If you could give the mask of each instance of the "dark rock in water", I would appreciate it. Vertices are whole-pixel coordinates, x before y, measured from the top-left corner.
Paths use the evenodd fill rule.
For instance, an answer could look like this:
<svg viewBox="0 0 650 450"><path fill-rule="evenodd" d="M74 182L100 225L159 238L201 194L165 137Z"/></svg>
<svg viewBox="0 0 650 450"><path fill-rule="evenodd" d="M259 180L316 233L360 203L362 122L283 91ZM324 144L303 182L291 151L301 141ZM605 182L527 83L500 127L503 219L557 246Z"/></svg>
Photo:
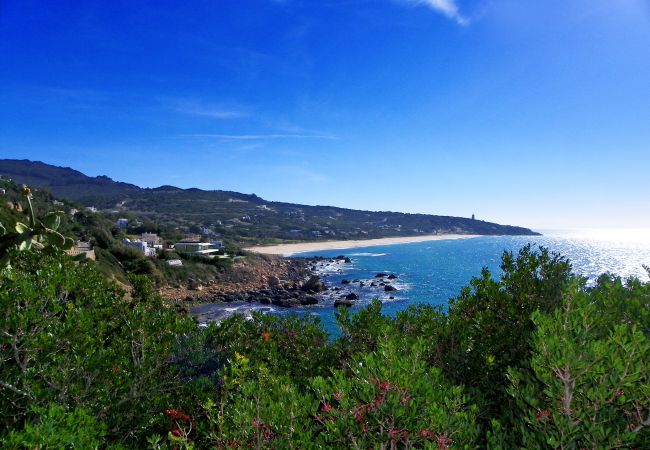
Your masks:
<svg viewBox="0 0 650 450"><path fill-rule="evenodd" d="M378 285L374 282L371 282L370 285L371 287L375 287Z"/></svg>
<svg viewBox="0 0 650 450"><path fill-rule="evenodd" d="M348 285L346 284L350 284L350 280L346 279L342 279L344 280L341 280L341 284Z"/></svg>
<svg viewBox="0 0 650 450"><path fill-rule="evenodd" d="M393 280L397 278L398 277L394 274L390 274L387 278L391 280Z"/></svg>
<svg viewBox="0 0 650 450"><path fill-rule="evenodd" d="M362 281L359 283L360 287L364 287L365 285L363 281Z"/></svg>
<svg viewBox="0 0 650 450"><path fill-rule="evenodd" d="M387 292L397 291L397 289L393 286L388 284L384 286L384 291Z"/></svg>
<svg viewBox="0 0 650 450"><path fill-rule="evenodd" d="M393 296L389 296L389 299L392 300L396 297Z"/></svg>
<svg viewBox="0 0 650 450"><path fill-rule="evenodd" d="M315 293L323 292L325 290L325 286L318 276L313 275L309 278L307 282L306 281L302 289L308 292Z"/></svg>
<svg viewBox="0 0 650 450"><path fill-rule="evenodd" d="M348 307L350 307L354 305L354 300L342 299L337 299L334 304L335 307L343 306Z"/></svg>
<svg viewBox="0 0 650 450"><path fill-rule="evenodd" d="M359 298L357 294L353 293L350 293L345 296L346 301L347 300L357 300Z"/></svg>
<svg viewBox="0 0 650 450"><path fill-rule="evenodd" d="M343 260L344 263L350 263L353 261L348 257L344 257Z"/></svg>
<svg viewBox="0 0 650 450"><path fill-rule="evenodd" d="M339 291L342 289L339 287L334 287L333 290L335 291Z"/></svg>
<svg viewBox="0 0 650 450"><path fill-rule="evenodd" d="M383 282L382 282L378 284L380 285L378 286L384 286L387 284Z"/></svg>
<svg viewBox="0 0 650 450"><path fill-rule="evenodd" d="M306 296L301 299L301 304L304 305L314 305L318 303L318 301L316 297L312 296Z"/></svg>
<svg viewBox="0 0 650 450"><path fill-rule="evenodd" d="M353 283L357 283L361 281L359 279L355 279L354 278Z"/></svg>
<svg viewBox="0 0 650 450"><path fill-rule="evenodd" d="M375 278L380 278L387 277L388 275L388 274L381 272L383 273L377 273L375 276Z"/></svg>
<svg viewBox="0 0 650 450"><path fill-rule="evenodd" d="M297 299L292 298L288 299L284 298L277 298L272 301L274 305L282 307L291 307L298 306L302 303Z"/></svg>
<svg viewBox="0 0 650 450"><path fill-rule="evenodd" d="M267 297L261 297L259 300L260 303L263 304L270 304L271 302L271 300Z"/></svg>

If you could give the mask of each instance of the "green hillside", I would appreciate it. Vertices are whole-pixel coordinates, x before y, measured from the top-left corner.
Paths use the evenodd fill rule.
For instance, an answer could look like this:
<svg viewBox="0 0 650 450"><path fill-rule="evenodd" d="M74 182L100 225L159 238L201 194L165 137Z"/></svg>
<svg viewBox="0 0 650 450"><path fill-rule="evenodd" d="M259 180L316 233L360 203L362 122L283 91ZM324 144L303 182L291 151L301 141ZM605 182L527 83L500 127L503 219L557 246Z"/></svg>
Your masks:
<svg viewBox="0 0 650 450"><path fill-rule="evenodd" d="M76 201L86 206L92 206L117 214L131 214L157 221L182 230L216 236L241 243L265 243L286 241L337 240L450 233L494 235L536 235L530 229L458 217L390 212L363 211L327 206L312 206L270 201L265 200L255 195L220 190L210 191L163 186L151 189L114 181L105 176L89 177L75 170L26 160L0 160L0 174L17 182L49 189L54 195Z"/></svg>

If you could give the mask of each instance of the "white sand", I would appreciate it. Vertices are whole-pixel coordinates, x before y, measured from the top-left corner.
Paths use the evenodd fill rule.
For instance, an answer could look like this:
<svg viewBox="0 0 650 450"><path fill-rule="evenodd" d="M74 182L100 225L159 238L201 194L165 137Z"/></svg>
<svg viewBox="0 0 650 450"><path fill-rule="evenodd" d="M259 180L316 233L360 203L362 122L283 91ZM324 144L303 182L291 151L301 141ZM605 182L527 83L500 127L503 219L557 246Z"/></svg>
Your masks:
<svg viewBox="0 0 650 450"><path fill-rule="evenodd" d="M258 246L245 248L245 250L258 253L289 256L298 253L340 249L346 249L364 247L390 245L440 240L461 239L479 237L479 235L445 234L447 235L433 235L406 237L395 237L374 239L358 240L334 241L329 241L298 243L286 244L267 246Z"/></svg>

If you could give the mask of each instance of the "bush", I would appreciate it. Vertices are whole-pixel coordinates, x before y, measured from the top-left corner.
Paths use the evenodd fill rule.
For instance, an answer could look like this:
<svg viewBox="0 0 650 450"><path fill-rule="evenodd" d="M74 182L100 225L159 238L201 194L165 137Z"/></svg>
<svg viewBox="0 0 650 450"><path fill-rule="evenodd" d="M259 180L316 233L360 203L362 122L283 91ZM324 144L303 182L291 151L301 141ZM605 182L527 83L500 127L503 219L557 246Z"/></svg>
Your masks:
<svg viewBox="0 0 650 450"><path fill-rule="evenodd" d="M12 430L1 442L4 449L15 449L76 448L83 449L96 449L103 447L104 437L106 433L106 425L97 421L95 417L83 408L76 408L68 413L61 405L52 404L45 408L33 407L32 412L35 418L34 423L26 423L21 431Z"/></svg>
<svg viewBox="0 0 650 450"><path fill-rule="evenodd" d="M296 384L305 386L311 378L328 371L335 361L336 354L328 340L328 336L317 317L309 316L300 318L292 315L283 318L255 313L250 321L239 315L235 315L222 322L218 328L213 328L206 342L228 359L232 361L237 353L257 363L265 365L272 374L290 377Z"/></svg>
<svg viewBox="0 0 650 450"><path fill-rule="evenodd" d="M472 448L479 431L475 421L477 408L469 404L461 386L453 386L444 377L439 369L426 367L423 357L423 346L421 341L410 347L405 347L389 339L379 345L376 351L353 359L347 368L334 371L330 378L317 377L312 384L321 407L314 417L316 424L317 440L321 448L405 448L433 446L440 448Z"/></svg>
<svg viewBox="0 0 650 450"><path fill-rule="evenodd" d="M527 244L515 257L510 251L503 254L501 268L503 272L501 279L494 279L489 271L484 268L480 278L473 278L470 283L471 287L463 289L459 297L450 302L447 326L443 332L445 336L442 351L438 351L444 372L458 383L462 383L473 389L474 393L482 397L487 415L498 415L510 408L506 391L507 382L506 371L507 367L518 367L525 363L531 352L530 338L535 329L531 316L534 311L546 313L552 312L561 302L562 294L572 281L584 287L585 280L573 276L568 260L543 248L536 252Z"/></svg>
<svg viewBox="0 0 650 450"><path fill-rule="evenodd" d="M162 306L145 279L138 278L131 303L125 300L123 291L107 281L89 264L76 265L65 255L46 255L33 252L12 255L13 268L0 277L0 359L0 386L3 392L0 407L0 426L5 430L19 428L34 419L33 407L44 407L54 402L68 409L82 408L108 426L108 438L125 442L136 442L159 413L178 398L183 389L178 373L166 362L179 337L196 329L192 321Z"/></svg>
<svg viewBox="0 0 650 450"><path fill-rule="evenodd" d="M509 437L495 433L494 442L505 441L508 445L523 446L529 448L543 444L551 448L642 448L650 442L650 341L636 326L612 321L615 316L592 296L574 288L566 297L561 308L548 316L536 312L532 317L538 328L532 341L533 352L529 370L509 369L508 375L511 382L508 391L515 400L517 406L512 433Z"/></svg>

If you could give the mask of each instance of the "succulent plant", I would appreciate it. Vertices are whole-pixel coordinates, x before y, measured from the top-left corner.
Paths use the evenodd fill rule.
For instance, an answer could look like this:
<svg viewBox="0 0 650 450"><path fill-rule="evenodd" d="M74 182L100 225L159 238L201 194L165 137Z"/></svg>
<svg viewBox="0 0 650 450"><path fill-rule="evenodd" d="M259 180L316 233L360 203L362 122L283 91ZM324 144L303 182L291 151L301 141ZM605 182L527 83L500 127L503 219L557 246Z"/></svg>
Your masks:
<svg viewBox="0 0 650 450"><path fill-rule="evenodd" d="M31 191L29 187L23 185L21 193L28 203L27 216L27 223L17 222L13 227L8 229L6 226L0 223L0 267L7 266L10 264L9 254L11 249L16 249L20 251L25 251L34 248L40 250L50 247L66 250L72 247L74 243L72 239L64 236L57 231L61 222L61 218L65 213L62 211L54 211L46 214L37 221L31 200Z"/></svg>

